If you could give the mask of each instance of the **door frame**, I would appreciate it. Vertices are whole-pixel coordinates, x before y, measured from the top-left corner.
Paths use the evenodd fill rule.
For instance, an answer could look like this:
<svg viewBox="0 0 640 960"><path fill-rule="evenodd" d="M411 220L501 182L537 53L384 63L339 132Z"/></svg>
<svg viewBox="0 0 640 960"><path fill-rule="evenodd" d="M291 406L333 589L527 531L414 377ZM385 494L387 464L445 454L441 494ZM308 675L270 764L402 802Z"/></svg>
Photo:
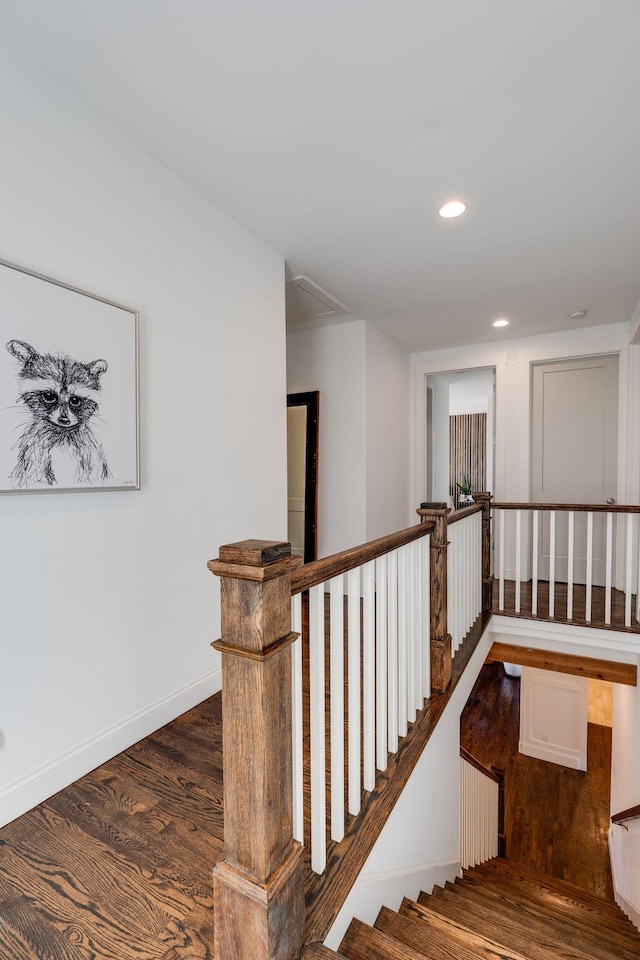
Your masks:
<svg viewBox="0 0 640 960"><path fill-rule="evenodd" d="M305 470L304 525L304 564L317 558L318 475L319 405L319 391L310 391L287 395L287 407L306 407Z"/></svg>

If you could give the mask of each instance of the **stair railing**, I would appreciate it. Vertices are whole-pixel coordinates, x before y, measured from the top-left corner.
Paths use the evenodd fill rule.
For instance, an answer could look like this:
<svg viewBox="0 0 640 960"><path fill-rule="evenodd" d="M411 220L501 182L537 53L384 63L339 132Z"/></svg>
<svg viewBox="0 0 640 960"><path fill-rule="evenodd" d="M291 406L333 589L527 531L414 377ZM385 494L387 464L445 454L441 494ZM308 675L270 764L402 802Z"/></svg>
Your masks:
<svg viewBox="0 0 640 960"><path fill-rule="evenodd" d="M627 914L636 927L640 930L640 871L638 867L640 860L640 804L635 805L611 816L611 826L609 832L609 848L615 899L618 904Z"/></svg>
<svg viewBox="0 0 640 960"><path fill-rule="evenodd" d="M432 686L438 690L446 690L451 680L452 661L472 626L481 614L489 615L491 608L492 582L490 571L490 493L483 492L474 494L475 505L452 513L441 503L422 503L417 512L423 522L431 522L435 524L431 540L432 562L431 642Z"/></svg>
<svg viewBox="0 0 640 960"><path fill-rule="evenodd" d="M287 543L252 540L223 546L208 567L221 578L221 639L213 644L222 655L225 858L214 870L216 960L292 960L302 945L304 924L303 841L310 841L312 871L325 871L328 837L337 842L345 835L345 817L358 815L363 791L374 791L376 781L433 691L445 691L451 682L452 643L448 628L448 594L447 509L443 503L421 512L421 524L301 567ZM488 562L468 564L462 554L481 550L481 503L460 516L451 576L463 576L474 601L459 605L456 639L483 594Z"/></svg>
<svg viewBox="0 0 640 960"><path fill-rule="evenodd" d="M627 823L632 820L639 819L640 817L640 803L634 806L611 816L611 824L618 824L628 831Z"/></svg>
<svg viewBox="0 0 640 960"><path fill-rule="evenodd" d="M494 612L523 614L542 619L560 618L569 622L629 628L640 619L640 505L519 503L495 502L492 507L494 519L495 562L498 590Z"/></svg>
<svg viewBox="0 0 640 960"><path fill-rule="evenodd" d="M460 752L460 861L462 869L467 869L492 858L506 855L504 831L504 772L495 768L487 768L462 746Z"/></svg>
<svg viewBox="0 0 640 960"><path fill-rule="evenodd" d="M373 791L377 773L386 770L388 761L431 693L431 667L428 646L432 573L430 555L433 525L422 524L301 567L292 577L292 629L308 638L308 693L310 765L310 833L312 871L322 873L326 867L328 798L330 839L338 842L344 838L346 815L358 815L363 791ZM302 648L299 640L294 649L294 826L296 839L303 840L305 823L302 745L305 724L303 702ZM345 811L345 768L346 772L347 802ZM346 683L348 703L343 697Z"/></svg>

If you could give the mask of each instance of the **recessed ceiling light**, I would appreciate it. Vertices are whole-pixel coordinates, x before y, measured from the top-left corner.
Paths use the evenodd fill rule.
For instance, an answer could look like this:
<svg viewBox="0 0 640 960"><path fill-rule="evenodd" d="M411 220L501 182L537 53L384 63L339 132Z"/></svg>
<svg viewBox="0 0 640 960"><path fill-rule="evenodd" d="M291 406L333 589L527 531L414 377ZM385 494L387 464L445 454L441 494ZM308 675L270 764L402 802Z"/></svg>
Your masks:
<svg viewBox="0 0 640 960"><path fill-rule="evenodd" d="M466 204L460 201L455 200L446 203L440 208L438 212L441 217L448 219L457 217L464 213L467 209Z"/></svg>
<svg viewBox="0 0 640 960"><path fill-rule="evenodd" d="M569 314L569 318L573 320L583 319L586 315L587 311L583 309L579 309Z"/></svg>
<svg viewBox="0 0 640 960"><path fill-rule="evenodd" d="M504 327L508 325L509 325L509 320L505 318L499 318L499 319L494 320L492 325L495 327Z"/></svg>

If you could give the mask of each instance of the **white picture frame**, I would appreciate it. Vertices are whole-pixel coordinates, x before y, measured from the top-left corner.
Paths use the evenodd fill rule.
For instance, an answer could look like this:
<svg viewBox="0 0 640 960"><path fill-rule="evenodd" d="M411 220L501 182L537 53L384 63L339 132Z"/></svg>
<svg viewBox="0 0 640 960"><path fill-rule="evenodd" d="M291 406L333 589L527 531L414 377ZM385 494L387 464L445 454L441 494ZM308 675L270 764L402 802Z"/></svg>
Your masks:
<svg viewBox="0 0 640 960"><path fill-rule="evenodd" d="M0 260L0 493L18 494L23 493L139 490L139 472L138 317L137 311L10 263Z"/></svg>

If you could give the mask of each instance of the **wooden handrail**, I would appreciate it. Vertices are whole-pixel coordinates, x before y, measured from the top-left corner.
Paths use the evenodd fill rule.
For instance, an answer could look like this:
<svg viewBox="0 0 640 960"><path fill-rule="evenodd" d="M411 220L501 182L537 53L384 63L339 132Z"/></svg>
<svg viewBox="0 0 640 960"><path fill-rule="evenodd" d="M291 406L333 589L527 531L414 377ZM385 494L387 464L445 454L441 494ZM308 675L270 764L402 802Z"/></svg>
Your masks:
<svg viewBox="0 0 640 960"><path fill-rule="evenodd" d="M640 505L602 504L549 503L517 502L492 502L492 509L509 510L534 510L576 512L635 514L640 513Z"/></svg>
<svg viewBox="0 0 640 960"><path fill-rule="evenodd" d="M418 524L397 532L318 560L308 563L294 571L291 578L291 592L292 596L325 582L334 577L347 572L365 563L416 540L432 532L435 524L431 522Z"/></svg>
<svg viewBox="0 0 640 960"><path fill-rule="evenodd" d="M621 824L625 821L633 819L640 818L640 804L636 804L636 805L618 813L611 817L611 822Z"/></svg>
<svg viewBox="0 0 640 960"><path fill-rule="evenodd" d="M474 514L482 511L483 508L481 503L477 504L475 503L467 507L455 511L448 515L447 520L448 526L449 526Z"/></svg>
<svg viewBox="0 0 640 960"><path fill-rule="evenodd" d="M460 748L460 757L470 764L477 770L485 776L498 784L501 782L499 775L491 769L482 764L481 762L461 745Z"/></svg>

